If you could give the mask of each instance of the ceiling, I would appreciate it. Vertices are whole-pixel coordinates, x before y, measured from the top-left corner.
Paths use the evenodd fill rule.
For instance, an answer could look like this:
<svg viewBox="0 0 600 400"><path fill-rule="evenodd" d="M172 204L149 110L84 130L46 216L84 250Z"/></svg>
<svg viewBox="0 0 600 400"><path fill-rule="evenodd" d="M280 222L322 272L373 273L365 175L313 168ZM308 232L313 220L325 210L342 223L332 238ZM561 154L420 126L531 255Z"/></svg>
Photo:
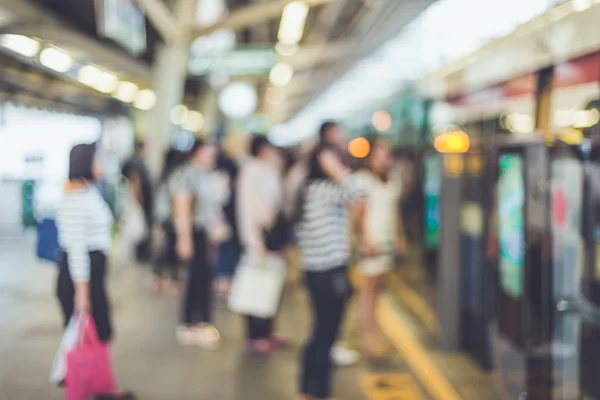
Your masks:
<svg viewBox="0 0 600 400"><path fill-rule="evenodd" d="M288 85L280 90L283 100L276 104L267 103L264 95L269 86L268 77L258 77L251 80L258 87L260 95L259 112L267 114L274 123L286 121L313 100L358 60L366 56L388 39L394 36L409 22L435 0L329 0L314 3L325 3L311 8L307 20L304 35L297 54L282 58L293 66L295 71L294 77ZM97 36L94 0L2 0L0 10L5 9L14 17L4 24L4 32L32 34L55 41L70 51L78 52L87 60L109 68L120 76L145 85L150 84L150 72L157 46L162 42L161 36L151 21L147 20L147 51L136 59L115 43ZM261 15L260 11L282 0L226 0L228 8L228 19L251 7L257 7L251 22L236 30L237 44L254 45L276 45L280 14ZM206 88L207 84L191 78L186 85L187 95L195 95ZM72 81L64 84L79 90L82 97L98 95ZM21 68L24 74L42 73L50 80L59 80L54 75ZM106 96L96 96L104 99L103 111L115 108ZM7 57L3 55L0 60L4 76L8 64ZM173 0L161 0L170 8ZM2 83L9 78L0 76Z"/></svg>

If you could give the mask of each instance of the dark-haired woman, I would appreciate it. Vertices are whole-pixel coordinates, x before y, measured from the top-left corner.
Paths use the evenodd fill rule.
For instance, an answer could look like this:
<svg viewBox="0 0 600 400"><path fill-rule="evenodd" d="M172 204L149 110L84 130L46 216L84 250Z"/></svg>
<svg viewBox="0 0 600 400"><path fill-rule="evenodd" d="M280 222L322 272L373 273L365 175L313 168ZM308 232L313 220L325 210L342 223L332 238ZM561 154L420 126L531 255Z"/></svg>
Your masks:
<svg viewBox="0 0 600 400"><path fill-rule="evenodd" d="M156 292L164 290L170 293L180 293L179 261L176 250L176 235L173 223L172 203L170 194L168 188L168 181L173 174L185 161L185 154L171 148L166 155L163 173L157 187L155 200L154 215L155 223L160 225L163 235L163 242L161 250L154 262L152 288Z"/></svg>
<svg viewBox="0 0 600 400"><path fill-rule="evenodd" d="M62 310L66 327L75 311L82 315L91 315L95 323L99 340L109 342L112 337L112 328L109 302L105 285L107 270L107 254L112 246L111 231L113 220L111 211L94 184L101 176L101 164L94 144L80 144L71 149L69 164L69 180L65 187L65 192L57 216L57 223L60 245L63 252L57 284L57 294ZM111 398L130 399L132 395L128 394Z"/></svg>
<svg viewBox="0 0 600 400"><path fill-rule="evenodd" d="M337 339L347 302L351 294L351 287L348 276L348 268L350 256L350 225L348 208L359 214L364 205L366 193L362 180L351 173L336 150L322 145L309 158L307 179L299 201L299 214L296 219L299 244L302 254L306 284L311 298L314 323L312 335L305 347L302 365L300 391L302 400L333 399L331 387L333 367L330 355L333 346Z"/></svg>
<svg viewBox="0 0 600 400"><path fill-rule="evenodd" d="M182 322L177 331L178 340L185 345L197 345L206 349L213 350L218 348L220 341L219 333L212 323L213 311L212 299L213 295L213 268L209 260L210 246L218 244L226 239L231 230L227 227L223 213L223 207L229 196L229 184L215 169L217 150L213 143L199 141L193 146L188 163L176 171L169 181L169 190L173 200L173 211L175 228L177 236L177 252L181 260L189 262L189 272L183 302Z"/></svg>
<svg viewBox="0 0 600 400"><path fill-rule="evenodd" d="M361 309L364 336L363 349L367 355L380 356L385 350L382 343L375 318L376 303L378 298L378 290L384 276L393 266L395 255L405 253L406 245L402 221L398 208L401 192L401 183L399 177L391 177L392 157L391 148L383 138L376 138L371 141L370 152L365 161L365 169L361 173L369 189L365 207L364 222L358 236L361 238L360 271L364 278L361 288Z"/></svg>

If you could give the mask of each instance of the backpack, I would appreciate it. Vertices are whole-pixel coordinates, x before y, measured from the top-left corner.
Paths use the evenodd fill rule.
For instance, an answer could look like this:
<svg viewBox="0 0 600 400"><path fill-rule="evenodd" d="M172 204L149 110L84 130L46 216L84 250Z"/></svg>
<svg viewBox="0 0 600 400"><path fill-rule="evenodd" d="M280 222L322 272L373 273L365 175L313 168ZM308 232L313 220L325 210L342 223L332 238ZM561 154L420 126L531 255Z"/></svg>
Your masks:
<svg viewBox="0 0 600 400"><path fill-rule="evenodd" d="M44 219L37 225L37 237L36 254L39 259L58 264L61 260L61 252L58 240L58 232L56 224L53 219Z"/></svg>

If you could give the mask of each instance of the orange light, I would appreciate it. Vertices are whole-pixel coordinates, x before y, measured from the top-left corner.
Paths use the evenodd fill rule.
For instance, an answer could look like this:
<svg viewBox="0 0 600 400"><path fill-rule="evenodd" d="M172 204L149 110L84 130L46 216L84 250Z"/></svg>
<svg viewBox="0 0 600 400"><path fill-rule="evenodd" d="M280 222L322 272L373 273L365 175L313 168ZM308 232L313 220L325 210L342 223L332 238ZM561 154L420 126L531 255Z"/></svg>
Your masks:
<svg viewBox="0 0 600 400"><path fill-rule="evenodd" d="M353 157L361 159L366 157L370 151L370 145L368 140L362 137L351 140L348 146L348 151Z"/></svg>
<svg viewBox="0 0 600 400"><path fill-rule="evenodd" d="M385 111L378 111L373 114L372 120L372 124L375 129L380 132L386 132L391 128L392 124L392 119L389 113Z"/></svg>
<svg viewBox="0 0 600 400"><path fill-rule="evenodd" d="M468 135L464 132L460 131L455 131L442 134L436 137L434 141L434 147L438 152L443 153L465 153L469 150L470 146L470 139Z"/></svg>

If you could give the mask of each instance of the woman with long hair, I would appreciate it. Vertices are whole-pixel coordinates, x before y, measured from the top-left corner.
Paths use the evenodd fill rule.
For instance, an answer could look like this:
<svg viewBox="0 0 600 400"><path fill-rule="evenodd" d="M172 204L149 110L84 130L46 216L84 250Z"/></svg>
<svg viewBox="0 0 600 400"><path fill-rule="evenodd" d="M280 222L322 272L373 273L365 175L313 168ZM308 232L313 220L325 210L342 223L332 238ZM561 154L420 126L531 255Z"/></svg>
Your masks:
<svg viewBox="0 0 600 400"><path fill-rule="evenodd" d="M363 200L366 194L359 177L351 173L344 163L338 149L327 145L320 145L309 158L307 178L298 200L297 233L302 254L306 285L311 299L314 324L312 334L304 349L301 372L300 391L302 400L332 399L331 382L334 368L330 355L332 349L337 339L346 306L352 291L348 275L348 268L350 260L350 225L348 208L358 213L364 205Z"/></svg>
<svg viewBox="0 0 600 400"><path fill-rule="evenodd" d="M392 156L390 145L382 138L374 137L371 141L370 151L365 160L365 169L361 172L370 190L365 204L364 221L359 234L361 246L360 251L360 272L364 278L362 284L360 297L364 336L363 351L369 355L381 355L384 350L375 318L375 311L379 287L385 274L392 269L396 254L403 254L407 248L402 221L399 211L399 204L401 192L401 182L391 176Z"/></svg>
<svg viewBox="0 0 600 400"><path fill-rule="evenodd" d="M211 350L218 348L220 341L219 333L213 324L213 267L210 261L210 251L212 246L225 239L227 228L224 224L223 207L229 196L229 183L223 180L221 175L215 171L217 148L213 143L198 140L190 152L190 158L186 165L177 170L169 180L169 191L173 199L173 215L177 239L176 246L178 257L189 264L189 272L184 297L181 324L177 331L178 340L185 345L196 345Z"/></svg>
<svg viewBox="0 0 600 400"><path fill-rule="evenodd" d="M107 343L111 341L113 334L111 312L106 287L106 278L108 270L107 257L112 245L111 230L113 223L113 217L110 209L95 186L95 182L102 177L102 165L94 144L78 144L71 150L69 164L69 180L65 187L65 192L57 214L57 226L62 254L57 284L57 294L63 314L65 328L76 311L80 315L89 315L93 318L99 340ZM106 397L117 399L133 399L131 393Z"/></svg>

